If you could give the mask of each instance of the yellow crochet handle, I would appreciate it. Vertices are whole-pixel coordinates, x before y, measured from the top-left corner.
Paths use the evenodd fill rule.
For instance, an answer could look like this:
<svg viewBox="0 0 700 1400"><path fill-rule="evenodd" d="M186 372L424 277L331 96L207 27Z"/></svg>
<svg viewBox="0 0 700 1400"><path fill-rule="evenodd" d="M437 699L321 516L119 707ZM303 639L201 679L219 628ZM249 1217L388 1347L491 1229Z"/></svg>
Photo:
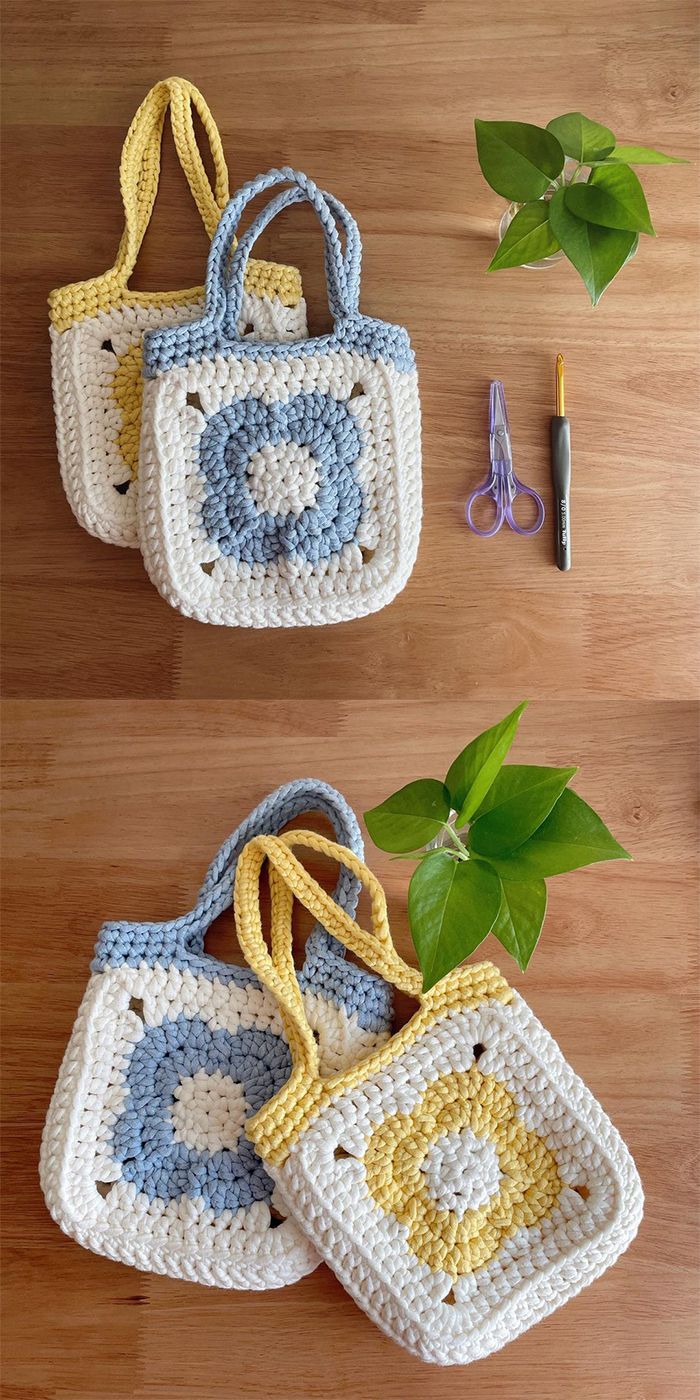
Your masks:
<svg viewBox="0 0 700 1400"><path fill-rule="evenodd" d="M292 924L293 905L295 897L331 935L365 962L370 969L400 989L420 1000L422 983L421 974L402 960L391 940L384 889L366 865L349 850L313 832L295 830L280 836L257 836L248 843L239 858L236 871L234 902L239 942L247 962L278 1000L295 1065L315 1077L318 1072L318 1048L305 1013L293 959ZM371 900L372 933L365 931L311 876L292 849L297 846L325 855L349 868L368 890ZM271 946L269 951L263 933L259 893L261 871L268 860L271 903Z"/></svg>
<svg viewBox="0 0 700 1400"><path fill-rule="evenodd" d="M169 109L176 151L209 237L213 236L222 211L229 199L228 173L220 136L214 119L201 93L186 79L172 77L159 82L149 91L133 119L123 146L120 167L120 185L125 214L125 226L114 267L105 276L124 290L134 268L153 209L158 189L162 135L166 113ZM193 119L193 109L199 116L210 146L216 182L212 190L197 142Z"/></svg>

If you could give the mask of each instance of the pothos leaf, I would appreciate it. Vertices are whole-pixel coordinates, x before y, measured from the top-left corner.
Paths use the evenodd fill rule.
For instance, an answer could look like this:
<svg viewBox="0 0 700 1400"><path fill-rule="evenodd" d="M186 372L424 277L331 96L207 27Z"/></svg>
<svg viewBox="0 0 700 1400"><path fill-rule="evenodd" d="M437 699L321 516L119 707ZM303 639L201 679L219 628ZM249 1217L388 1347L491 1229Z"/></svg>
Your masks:
<svg viewBox="0 0 700 1400"><path fill-rule="evenodd" d="M414 873L410 882L408 908L411 932L423 976L423 990L426 991L468 956L485 939L498 914L501 902L501 883L493 868L477 860L455 860L445 849L433 851L423 860Z"/></svg>
<svg viewBox="0 0 700 1400"><path fill-rule="evenodd" d="M525 972L540 935L547 907L547 892L544 878L530 883L516 882L502 879L502 897L500 909L492 931L506 949L517 962L521 970Z"/></svg>
<svg viewBox="0 0 700 1400"><path fill-rule="evenodd" d="M636 250L640 236L630 231L606 228L586 221L572 212L564 199L568 191L561 189L555 192L550 201L550 222L563 251L579 273L589 293L592 303L596 305L611 282Z"/></svg>
<svg viewBox="0 0 700 1400"><path fill-rule="evenodd" d="M445 781L450 793L452 803L458 813L457 826L461 826L470 820L479 807L495 780L514 739L520 718L528 702L524 701L500 722L479 735L466 746L451 765Z"/></svg>
<svg viewBox="0 0 700 1400"><path fill-rule="evenodd" d="M491 271L519 266L548 257L559 249L559 244L550 227L547 202L541 200L525 204L516 214L505 233L487 270Z"/></svg>
<svg viewBox="0 0 700 1400"><path fill-rule="evenodd" d="M579 112L572 112L556 118L547 124L547 128L559 141L566 155L584 165L593 160L603 158L611 152L615 145L615 137L610 129L589 119Z"/></svg>
<svg viewBox="0 0 700 1400"><path fill-rule="evenodd" d="M489 185L506 199L521 202L539 199L563 169L565 157L561 145L549 131L527 123L475 120L475 126L479 164Z"/></svg>
<svg viewBox="0 0 700 1400"><path fill-rule="evenodd" d="M450 795L444 784L434 779L423 779L409 783L380 804L364 813L364 819L372 839L379 848L389 852L412 852L434 840L441 830L450 813Z"/></svg>
<svg viewBox="0 0 700 1400"><path fill-rule="evenodd" d="M479 854L487 858L513 851L528 839L546 818L567 784L576 772L576 768L556 768L521 765L512 765L501 770L469 833L469 846Z"/></svg>

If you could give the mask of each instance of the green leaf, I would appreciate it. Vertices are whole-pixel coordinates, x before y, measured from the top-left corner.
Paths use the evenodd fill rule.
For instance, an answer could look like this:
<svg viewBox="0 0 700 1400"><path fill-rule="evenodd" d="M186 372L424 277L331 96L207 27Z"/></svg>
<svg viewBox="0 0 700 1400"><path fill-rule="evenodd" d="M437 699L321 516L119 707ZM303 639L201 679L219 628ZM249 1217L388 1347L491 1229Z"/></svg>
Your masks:
<svg viewBox="0 0 700 1400"><path fill-rule="evenodd" d="M528 702L524 701L498 724L479 735L461 752L451 765L445 781L451 797L452 804L459 814L456 823L459 828L470 820L484 799L494 781L513 742L520 718Z"/></svg>
<svg viewBox="0 0 700 1400"><path fill-rule="evenodd" d="M506 764L499 773L497 778L476 811L475 816L480 818L504 802L527 791L553 774L561 774L565 772L573 772L577 770L563 769L538 765Z"/></svg>
<svg viewBox="0 0 700 1400"><path fill-rule="evenodd" d="M636 174L626 165L613 166L599 166L593 170L587 183L573 184L565 189L566 208L578 217L607 228L646 233L655 236L642 186Z"/></svg>
<svg viewBox="0 0 700 1400"><path fill-rule="evenodd" d="M546 818L567 784L577 771L576 767L560 768L520 765L510 765L502 768L470 830L469 843L472 850L490 859L492 855L508 854L524 843Z"/></svg>
<svg viewBox="0 0 700 1400"><path fill-rule="evenodd" d="M553 196L550 202L550 224L564 252L579 273L589 293L592 303L596 305L607 287L636 250L639 236L631 232L604 228L577 217L565 204L565 196L569 191L560 188Z"/></svg>
<svg viewBox="0 0 700 1400"><path fill-rule="evenodd" d="M615 137L610 129L589 119L579 112L572 112L556 118L547 124L547 128L559 141L566 155L574 159L581 164L588 164L593 160L599 160L611 153L615 146Z"/></svg>
<svg viewBox="0 0 700 1400"><path fill-rule="evenodd" d="M606 158L606 163L619 163L631 165L662 164L680 163L687 164L691 162L683 158L677 158L649 148L633 145L617 145Z"/></svg>
<svg viewBox="0 0 700 1400"><path fill-rule="evenodd" d="M365 823L372 839L379 848L389 852L412 852L434 840L439 834L450 813L450 796L445 784L433 779L423 779L409 783L382 803L364 814Z"/></svg>
<svg viewBox="0 0 700 1400"><path fill-rule="evenodd" d="M547 892L544 878L530 883L523 883L502 879L502 899L498 916L492 931L506 949L516 961L523 973L527 967L540 935L547 908Z"/></svg>
<svg viewBox="0 0 700 1400"><path fill-rule="evenodd" d="M475 120L475 126L478 158L482 172L490 186L505 198L512 201L525 202L538 199L562 171L564 163L564 153L559 143L551 133L534 125L524 123Z"/></svg>
<svg viewBox="0 0 700 1400"><path fill-rule="evenodd" d="M559 245L550 228L547 205L542 199L524 205L515 216L508 228L487 271L519 266L546 257L559 250Z"/></svg>
<svg viewBox="0 0 700 1400"><path fill-rule="evenodd" d="M501 884L498 876L492 868L476 860L454 860L446 850L437 850L429 855L414 872L409 887L408 910L412 936L423 975L423 990L427 991L475 950L488 934L498 914L501 902Z"/></svg>
<svg viewBox="0 0 700 1400"><path fill-rule="evenodd" d="M619 859L628 860L632 857L615 839L596 812L575 791L565 788L549 815L528 840L510 855L491 858L491 862L504 881L529 881L558 875L599 862Z"/></svg>

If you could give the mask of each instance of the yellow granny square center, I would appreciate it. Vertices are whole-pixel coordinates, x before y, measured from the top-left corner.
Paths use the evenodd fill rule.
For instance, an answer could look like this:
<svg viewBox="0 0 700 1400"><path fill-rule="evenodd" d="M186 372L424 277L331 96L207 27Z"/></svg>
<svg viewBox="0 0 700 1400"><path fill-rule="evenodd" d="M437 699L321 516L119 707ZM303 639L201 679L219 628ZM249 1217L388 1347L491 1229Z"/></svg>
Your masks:
<svg viewBox="0 0 700 1400"><path fill-rule="evenodd" d="M511 1093L492 1075L481 1073L475 1063L468 1071L450 1073L431 1083L412 1112L393 1115L374 1129L363 1156L368 1189L379 1206L407 1227L409 1246L417 1257L434 1271L443 1271L455 1279L482 1267L497 1253L503 1241L523 1227L532 1227L550 1213L563 1186L554 1157L540 1136L524 1126Z"/></svg>
<svg viewBox="0 0 700 1400"><path fill-rule="evenodd" d="M129 346L123 354L118 356L111 387L112 396L121 413L121 425L117 440L118 449L132 479L136 478L138 471L143 393L142 366L142 342L138 341Z"/></svg>

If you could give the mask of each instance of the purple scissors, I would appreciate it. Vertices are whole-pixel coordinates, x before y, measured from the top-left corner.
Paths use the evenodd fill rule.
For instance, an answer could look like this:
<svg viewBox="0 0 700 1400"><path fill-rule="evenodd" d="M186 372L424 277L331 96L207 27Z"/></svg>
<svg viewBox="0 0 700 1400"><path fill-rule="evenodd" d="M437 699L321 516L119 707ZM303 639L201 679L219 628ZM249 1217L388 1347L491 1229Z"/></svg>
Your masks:
<svg viewBox="0 0 700 1400"><path fill-rule="evenodd" d="M534 536L542 527L545 517L545 508L542 498L535 490L524 485L516 476L513 470L511 441L503 382L493 380L490 385L490 408L489 421L491 470L485 481L469 495L465 510L467 523L474 533L482 537L491 537L499 531L505 519L512 530L522 536ZM513 504L518 494L529 496L537 506L537 519L531 527L526 528L518 524L513 513ZM471 517L474 504L478 498L492 496L496 510L495 522L488 528L479 529Z"/></svg>

